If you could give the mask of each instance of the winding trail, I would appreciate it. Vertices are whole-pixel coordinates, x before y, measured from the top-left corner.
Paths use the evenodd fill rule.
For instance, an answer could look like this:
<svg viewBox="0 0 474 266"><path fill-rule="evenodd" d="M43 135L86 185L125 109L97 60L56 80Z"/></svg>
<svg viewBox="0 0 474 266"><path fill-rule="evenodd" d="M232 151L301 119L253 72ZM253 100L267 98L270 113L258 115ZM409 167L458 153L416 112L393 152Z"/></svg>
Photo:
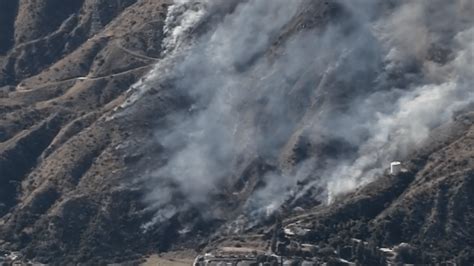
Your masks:
<svg viewBox="0 0 474 266"><path fill-rule="evenodd" d="M151 63L143 66L135 68L130 69L122 72L114 73L107 75L95 77L82 76L78 77L74 77L62 80L54 81L46 83L41 84L41 85L34 88L35 89L29 89L31 88L24 89L25 87L21 85L17 85L16 90L20 92L26 92L31 91L42 88L48 86L55 85L67 82L74 81L93 81L108 78L114 76L119 76L127 74L136 71L144 69L151 67Z"/></svg>
<svg viewBox="0 0 474 266"><path fill-rule="evenodd" d="M121 72L114 73L107 75L94 77L86 76L78 76L65 79L61 80L53 81L46 83L44 83L37 87L33 88L25 88L25 86L18 84L16 88L17 91L26 92L34 90L48 86L55 85L67 82L74 81L93 81L108 78L112 76L118 76L127 74L136 71L150 67L154 63L149 63L140 67L134 68ZM160 59L158 58L150 57L130 50L124 47L118 42L116 42L116 47L125 52L131 55L139 58L156 62Z"/></svg>
<svg viewBox="0 0 474 266"><path fill-rule="evenodd" d="M122 46L123 45L119 42L116 42L116 47L127 53L136 57L138 57L147 60L158 61L159 59L160 58L151 57L146 55L140 54Z"/></svg>

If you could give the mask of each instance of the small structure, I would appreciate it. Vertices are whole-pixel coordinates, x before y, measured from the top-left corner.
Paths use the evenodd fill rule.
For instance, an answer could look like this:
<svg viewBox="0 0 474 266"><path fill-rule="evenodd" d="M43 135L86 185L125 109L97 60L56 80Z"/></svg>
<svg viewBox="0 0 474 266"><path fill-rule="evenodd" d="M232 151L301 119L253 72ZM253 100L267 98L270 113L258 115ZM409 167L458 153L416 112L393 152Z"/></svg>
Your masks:
<svg viewBox="0 0 474 266"><path fill-rule="evenodd" d="M392 175L396 175L400 173L402 168L401 162L397 161L394 161L390 163L390 174Z"/></svg>

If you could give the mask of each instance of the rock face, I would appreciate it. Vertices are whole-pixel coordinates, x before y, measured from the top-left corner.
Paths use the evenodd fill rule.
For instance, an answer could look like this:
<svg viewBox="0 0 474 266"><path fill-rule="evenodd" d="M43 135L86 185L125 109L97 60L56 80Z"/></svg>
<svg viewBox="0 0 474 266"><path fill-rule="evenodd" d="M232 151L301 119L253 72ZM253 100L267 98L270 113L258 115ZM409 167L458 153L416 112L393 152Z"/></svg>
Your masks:
<svg viewBox="0 0 474 266"><path fill-rule="evenodd" d="M23 259L52 264L138 261L145 255L173 250L193 249L217 254L221 251L237 250L232 260L246 252L256 261L292 260L310 263L336 263L357 262L369 265L382 265L388 262L421 263L456 262L461 265L474 263L474 201L474 112L472 102L472 42L472 1L437 2L444 7L436 10L423 4L412 6L400 0L357 7L337 1L295 1L295 8L281 0L243 1L99 0L44 1L2 1L0 9L0 250L20 251ZM346 183L344 169L352 169L365 156L375 162L358 168L362 174ZM379 169L393 160L402 160L404 171L394 177ZM439 23L416 24L456 14L452 26ZM428 101L408 102L429 91ZM430 107L411 113L413 105ZM444 80L459 75L459 80Z"/></svg>

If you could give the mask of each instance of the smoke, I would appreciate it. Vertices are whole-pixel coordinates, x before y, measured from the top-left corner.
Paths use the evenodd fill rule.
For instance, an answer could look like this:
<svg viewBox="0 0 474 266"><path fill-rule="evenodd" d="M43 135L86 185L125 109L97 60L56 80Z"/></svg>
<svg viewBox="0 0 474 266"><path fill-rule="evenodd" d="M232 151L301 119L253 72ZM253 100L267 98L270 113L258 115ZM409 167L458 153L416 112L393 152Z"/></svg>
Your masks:
<svg viewBox="0 0 474 266"><path fill-rule="evenodd" d="M252 123L242 119L244 106L255 94L248 72L242 69L267 49L280 30L296 12L298 5L296 0L291 6L284 0L273 1L266 0L239 3L234 9L232 13L225 15L217 26L182 50L182 61L173 66L173 85L175 94L190 99L191 104L167 117L168 127L156 131L156 137L163 148L169 155L166 164L150 173L150 180L159 180L147 196L147 200L158 213L157 217L167 217L175 210L173 202L174 197L161 195L172 195L176 190L194 205L205 203L209 200L209 194L220 191L225 179L232 175L233 163L237 157L245 152L248 146L254 145L257 132L253 132L254 128ZM163 75L154 71L147 78L144 83L157 83L157 77ZM181 28L170 35L178 36L183 32ZM184 201L179 208L184 209L190 206ZM172 44L178 37L171 37L168 43ZM196 17L196 12L188 12L189 16ZM229 10L215 7L208 10ZM185 15L182 21L191 21Z"/></svg>
<svg viewBox="0 0 474 266"><path fill-rule="evenodd" d="M365 120L363 127L368 129L369 137L358 144L358 151L355 159L340 164L329 177L328 190L333 195L351 190L373 180L390 160L405 158L428 137L432 129L451 120L456 112L464 108L474 101L473 76L473 30L472 23L454 23L448 28L436 24L438 20L452 12L462 18L461 7L465 1L448 4L444 3L437 7L438 13L428 14L432 6L426 1L406 3L396 10L388 19L377 22L382 29L379 38L386 48L385 67L382 75L399 70L404 82L404 88L395 87L385 92L377 92L369 96L362 104L354 105L356 109L351 117L358 118L369 109L374 115L370 117L362 116ZM436 51L436 45L445 45L446 53L452 52L453 60L446 59L447 62L435 62L436 58L430 58ZM412 74L405 70L411 64L417 64L420 72ZM444 34L454 34L454 40L450 43L446 43ZM390 112L384 112L378 107L380 103L390 106ZM447 10L445 14L441 10ZM358 110L361 106L364 110Z"/></svg>
<svg viewBox="0 0 474 266"><path fill-rule="evenodd" d="M174 49L178 48L184 41L187 35L189 35L193 28L206 14L206 9L203 5L207 5L207 2L202 3L198 2L193 2L182 0L178 0L168 8L167 15L165 21L165 25L163 30L165 37L162 43L162 48L163 54L168 54Z"/></svg>
<svg viewBox="0 0 474 266"><path fill-rule="evenodd" d="M164 163L151 166L146 175L148 193L145 200L157 214L151 224L167 219L176 213L197 206L210 206L217 195L228 192L250 162L260 160L273 167L259 177L263 185L250 188L245 208L249 213L275 210L287 202L292 202L311 191L314 198L330 202L334 195L352 190L375 179L391 160L404 159L428 137L432 129L451 120L454 114L474 101L473 76L474 28L469 13L472 4L468 1L437 1L435 11L431 1L398 1L394 8L366 0L357 5L350 1L341 1L337 6L346 11L335 15L335 21L321 28L295 31L291 26L297 16L303 14L306 7L317 2L277 0L221 1L179 1L169 8L163 59L143 81L134 86L142 90L157 84L172 84L168 90L181 102L177 110L167 115L154 135L166 156ZM191 36L205 23L207 30ZM201 208L209 215L218 215L209 208ZM441 21L446 17L457 18L449 23ZM287 39L283 38L288 30L292 34Z"/></svg>

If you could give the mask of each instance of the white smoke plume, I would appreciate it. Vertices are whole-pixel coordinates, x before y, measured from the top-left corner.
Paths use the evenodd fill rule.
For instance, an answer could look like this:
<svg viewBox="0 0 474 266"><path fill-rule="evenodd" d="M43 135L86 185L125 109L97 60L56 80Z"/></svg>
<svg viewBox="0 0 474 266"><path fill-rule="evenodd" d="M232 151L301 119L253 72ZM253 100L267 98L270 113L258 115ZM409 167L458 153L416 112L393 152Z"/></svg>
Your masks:
<svg viewBox="0 0 474 266"><path fill-rule="evenodd" d="M473 68L474 34L473 20L469 15L473 8L470 0L438 1L435 9L431 1L396 1L395 7L385 7L375 1L340 1L339 6L346 11L323 29L300 30L284 41L279 39L297 15L304 11L309 1L265 0L234 1L232 9L226 1L180 1L169 9L164 44L165 58L137 87L145 88L171 80L173 93L189 102L185 107L167 116L165 125L157 129L156 138L166 154L165 164L154 167L148 174L148 192L146 200L157 213L153 224L191 206L209 204L212 195L229 190L232 180L242 172L242 166L258 157L277 168L261 175L264 185L250 194L247 206L251 211L276 209L289 198L295 199L316 187L321 199L352 190L375 179L391 160L405 158L427 138L432 129L451 120L454 114L474 101L474 72ZM287 166L283 157L294 141L303 137L315 147L313 152L295 165ZM221 14L204 34L190 41L185 41L203 20L213 17L215 12ZM335 155L320 154L324 145L341 146ZM163 67L167 54L174 54L177 59ZM447 23L445 17L457 18ZM297 185L298 181L305 181L303 187Z"/></svg>
<svg viewBox="0 0 474 266"><path fill-rule="evenodd" d="M399 64L403 64L411 60L419 61L422 70L418 75L420 80L414 82L408 77L404 88L395 87L382 94L376 92L356 107L367 109L356 111L352 116L358 117L362 111L371 110L376 115L366 121L363 126L369 130L370 136L365 141L358 143L359 150L355 159L345 163L341 163L329 177L328 190L334 195L352 190L357 187L373 180L390 160L404 158L427 138L432 129L451 120L456 112L464 108L474 101L474 69L473 65L474 39L474 29L472 22L465 27L462 23L455 23L450 26L455 39L449 48L453 48L453 59L448 62L437 63L427 59L435 45L442 45L442 32L437 32L436 26L431 25L439 16L448 15L443 13L432 15L426 15L431 7L427 0L403 4L390 18L377 22L382 25L382 32L379 37L388 52L385 57L386 64L384 73L389 72ZM461 9L465 2L461 2L447 4L447 9L462 18ZM392 110L388 113L381 112L377 107L381 99L383 104L390 104Z"/></svg>

